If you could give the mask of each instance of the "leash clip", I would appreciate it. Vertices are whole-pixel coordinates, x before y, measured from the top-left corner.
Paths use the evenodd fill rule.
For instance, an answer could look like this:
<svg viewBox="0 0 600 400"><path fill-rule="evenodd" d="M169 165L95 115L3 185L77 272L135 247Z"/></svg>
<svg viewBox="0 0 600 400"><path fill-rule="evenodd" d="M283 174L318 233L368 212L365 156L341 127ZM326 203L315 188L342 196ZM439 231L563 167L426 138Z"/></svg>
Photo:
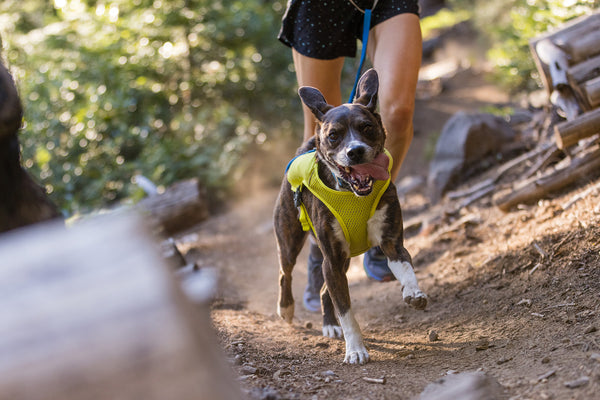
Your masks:
<svg viewBox="0 0 600 400"><path fill-rule="evenodd" d="M297 190L293 192L293 198L295 207L299 208L302 204L301 195L301 188L303 187L299 186Z"/></svg>

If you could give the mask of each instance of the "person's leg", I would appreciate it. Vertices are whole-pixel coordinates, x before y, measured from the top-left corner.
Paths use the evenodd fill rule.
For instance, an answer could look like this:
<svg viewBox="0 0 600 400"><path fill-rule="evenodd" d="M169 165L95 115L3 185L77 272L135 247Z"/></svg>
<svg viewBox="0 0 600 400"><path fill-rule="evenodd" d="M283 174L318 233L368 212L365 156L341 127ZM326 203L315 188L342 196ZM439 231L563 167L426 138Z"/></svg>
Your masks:
<svg viewBox="0 0 600 400"><path fill-rule="evenodd" d="M340 82L344 58L342 57L329 60L323 60L304 56L293 49L293 58L299 87L304 86L310 86L319 89L328 103L336 106L342 104ZM320 292L324 282L321 266L324 259L319 248L311 237L310 242L310 250L308 260L308 282L303 295L303 305L308 311L317 312L321 310L321 297ZM316 122L313 114L303 103L304 126L303 141L307 140L314 135Z"/></svg>
<svg viewBox="0 0 600 400"><path fill-rule="evenodd" d="M377 25L371 29L367 51L375 69L378 73L380 82L379 89L380 112L387 134L386 147L393 157L394 163L392 171L392 180L396 179L413 137L413 116L418 73L421 64L422 48L422 39L419 18L416 14L405 13L395 16Z"/></svg>
<svg viewBox="0 0 600 400"><path fill-rule="evenodd" d="M379 89L380 112L384 126L387 132L386 147L392 155L394 163L391 174L392 182L396 179L413 137L413 116L416 88L422 53L422 43L419 16L407 13L395 16L375 26L371 31L367 51L380 80ZM363 261L365 271L369 277L379 281L387 281L396 279L389 268L387 259L379 247L374 247L365 254Z"/></svg>
<svg viewBox="0 0 600 400"><path fill-rule="evenodd" d="M304 56L293 49L293 59L298 83L299 87L304 86L310 86L319 89L324 96L327 102L335 106L342 104L340 83L341 73L345 59L341 57L329 60L323 60ZM315 123L315 118L311 111L304 105L302 105L304 118L304 142L314 135Z"/></svg>

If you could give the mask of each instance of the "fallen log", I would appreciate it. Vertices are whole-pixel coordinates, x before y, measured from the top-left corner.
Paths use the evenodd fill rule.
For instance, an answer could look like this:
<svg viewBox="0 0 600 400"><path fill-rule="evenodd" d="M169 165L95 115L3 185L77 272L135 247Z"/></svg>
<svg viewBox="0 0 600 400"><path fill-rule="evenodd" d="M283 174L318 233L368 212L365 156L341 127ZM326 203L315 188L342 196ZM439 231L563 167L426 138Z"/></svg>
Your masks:
<svg viewBox="0 0 600 400"><path fill-rule="evenodd" d="M590 80L586 82L583 86L583 90L585 94L586 99L589 105L593 108L600 106L600 76Z"/></svg>
<svg viewBox="0 0 600 400"><path fill-rule="evenodd" d="M209 214L208 199L205 191L200 185L197 179L189 179L174 184L166 189L164 193L159 194L145 198L138 203L137 207L150 216L154 223L162 228L167 235L171 235L191 227L207 218Z"/></svg>
<svg viewBox="0 0 600 400"><path fill-rule="evenodd" d="M554 130L555 140L559 149L565 149L575 144L580 140L598 133L600 133L600 108L599 108L580 115L580 116L575 119L555 125Z"/></svg>
<svg viewBox="0 0 600 400"><path fill-rule="evenodd" d="M572 88L584 110L589 110L595 107L590 100L586 90L586 86L589 81L591 81L600 76L600 56L595 57L584 61L575 65L567 70L567 77L570 87Z"/></svg>
<svg viewBox="0 0 600 400"><path fill-rule="evenodd" d="M555 86L550 71L550 64L543 61L537 51L537 44L542 41L548 40L564 51L569 55L571 65L580 61L580 57L588 58L591 53L597 53L598 47L589 50L588 42L579 40L590 33L598 29L596 27L600 22L600 13L596 13L589 16L583 16L571 21L558 29L535 38L530 41L530 48L532 55L534 61L540 74L542 80L549 94L554 90ZM577 56L577 61L574 61Z"/></svg>
<svg viewBox="0 0 600 400"><path fill-rule="evenodd" d="M147 233L149 229L132 215L120 214L82 222L69 229L57 224L36 226L0 236L0 355L0 398L6 399L50 400L137 399L153 400L174 399L241 399L241 395L213 332L207 304L192 306L185 298L171 271L163 262L156 245Z"/></svg>
<svg viewBox="0 0 600 400"><path fill-rule="evenodd" d="M497 201L498 207L503 211L507 212L518 204L528 204L537 201L550 193L561 189L570 184L591 174L600 170L600 148L596 148L579 158L575 159L567 166L563 168L552 172L543 177L534 180Z"/></svg>

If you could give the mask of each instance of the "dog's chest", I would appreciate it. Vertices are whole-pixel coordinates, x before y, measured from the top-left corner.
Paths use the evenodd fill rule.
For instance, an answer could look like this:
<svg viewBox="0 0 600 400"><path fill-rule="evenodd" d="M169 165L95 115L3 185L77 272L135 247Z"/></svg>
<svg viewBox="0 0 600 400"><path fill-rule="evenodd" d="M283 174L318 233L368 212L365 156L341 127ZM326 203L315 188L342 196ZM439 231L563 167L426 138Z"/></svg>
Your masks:
<svg viewBox="0 0 600 400"><path fill-rule="evenodd" d="M292 189L296 194L296 199L301 198L298 191L310 190L311 194L318 198L329 210L334 215L342 230L349 247L350 256L355 256L363 253L370 248L368 221L374 214L381 197L389 185L390 181L376 181L372 192L366 196L357 196L351 192L334 190L326 186L319 177L317 160L314 153L306 153L295 158L288 167L286 175ZM308 211L302 203L296 201L296 206L300 207L300 220L305 231L311 229L316 234L311 218L315 215L308 215Z"/></svg>

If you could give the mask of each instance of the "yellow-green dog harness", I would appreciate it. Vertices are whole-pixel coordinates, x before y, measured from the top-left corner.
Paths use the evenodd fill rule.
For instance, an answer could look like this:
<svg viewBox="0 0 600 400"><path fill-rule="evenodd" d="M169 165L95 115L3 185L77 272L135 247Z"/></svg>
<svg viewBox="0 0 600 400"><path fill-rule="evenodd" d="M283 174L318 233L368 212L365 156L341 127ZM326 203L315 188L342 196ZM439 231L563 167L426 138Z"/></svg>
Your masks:
<svg viewBox="0 0 600 400"><path fill-rule="evenodd" d="M321 180L318 175L318 167L315 150L298 156L289 163L286 171L286 175L293 192L298 195L304 186L328 207L340 224L349 245L351 258L367 251L372 246L368 239L367 221L373 216L381 197L390 184L390 178L383 180L374 180L373 189L368 196L358 196L349 191L340 191L329 188ZM300 211L299 219L305 232L311 229L316 234L304 204L299 203ZM388 173L392 170L392 156L385 150L386 154L389 158Z"/></svg>

